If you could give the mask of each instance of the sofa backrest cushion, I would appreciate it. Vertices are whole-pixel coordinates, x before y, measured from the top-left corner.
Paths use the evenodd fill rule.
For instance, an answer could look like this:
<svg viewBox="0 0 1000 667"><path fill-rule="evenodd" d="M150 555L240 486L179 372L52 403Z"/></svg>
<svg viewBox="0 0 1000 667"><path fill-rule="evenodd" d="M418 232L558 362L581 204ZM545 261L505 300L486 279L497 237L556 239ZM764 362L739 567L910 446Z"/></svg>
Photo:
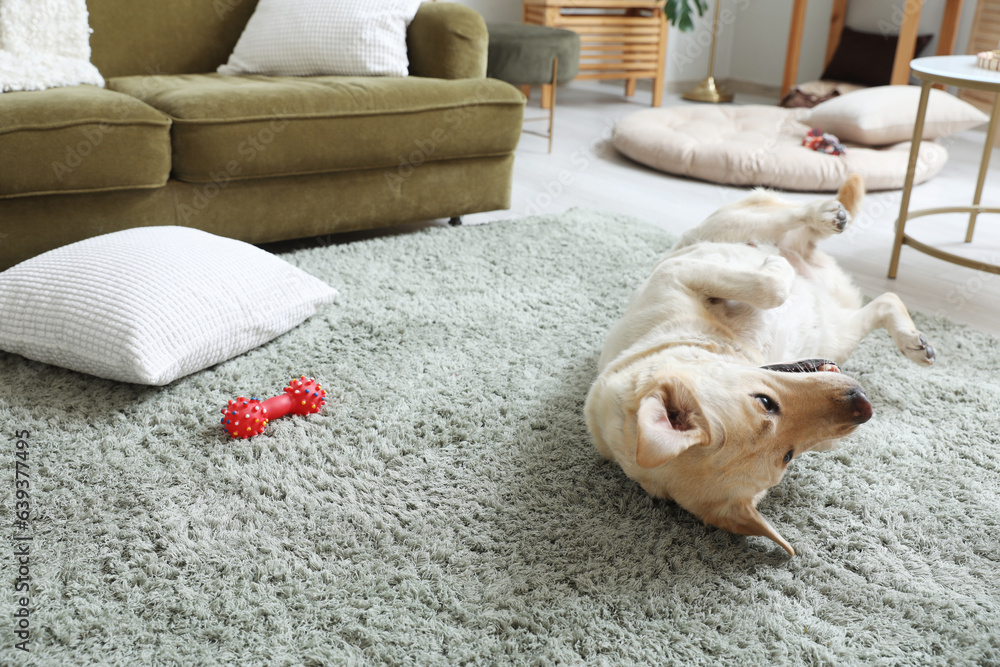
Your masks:
<svg viewBox="0 0 1000 667"><path fill-rule="evenodd" d="M90 18L92 61L105 78L130 75L173 74L214 72L218 66L226 62L257 4L257 0L87 0Z"/></svg>

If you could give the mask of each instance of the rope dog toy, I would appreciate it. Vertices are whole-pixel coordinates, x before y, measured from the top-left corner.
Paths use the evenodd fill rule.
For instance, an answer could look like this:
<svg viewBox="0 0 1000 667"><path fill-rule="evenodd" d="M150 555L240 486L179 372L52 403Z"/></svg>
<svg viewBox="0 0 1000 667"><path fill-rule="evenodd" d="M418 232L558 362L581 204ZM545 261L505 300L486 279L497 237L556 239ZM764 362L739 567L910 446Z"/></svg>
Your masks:
<svg viewBox="0 0 1000 667"><path fill-rule="evenodd" d="M803 146L815 151L831 155L839 156L846 155L846 149L836 136L828 133L824 133L821 129L812 128L803 140Z"/></svg>
<svg viewBox="0 0 1000 667"><path fill-rule="evenodd" d="M284 389L284 393L261 402L258 398L247 399L241 396L234 400L229 401L227 407L223 408L221 423L224 429L233 438L246 439L262 433L270 420L280 418L289 414L304 415L319 413L325 403L326 391L312 378L307 379L304 375L297 379L293 378Z"/></svg>

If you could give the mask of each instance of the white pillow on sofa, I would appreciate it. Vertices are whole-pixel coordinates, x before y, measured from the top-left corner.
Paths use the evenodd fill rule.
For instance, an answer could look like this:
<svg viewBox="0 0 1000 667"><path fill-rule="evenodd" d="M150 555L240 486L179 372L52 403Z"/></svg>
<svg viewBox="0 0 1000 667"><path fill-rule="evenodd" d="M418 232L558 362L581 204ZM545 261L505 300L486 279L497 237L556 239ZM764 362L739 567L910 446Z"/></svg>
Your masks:
<svg viewBox="0 0 1000 667"><path fill-rule="evenodd" d="M338 291L280 258L249 244L185 227L163 226L130 229L87 239L41 254L0 273L0 349L35 360L114 380L160 386L254 348L297 326L324 304L334 301Z"/></svg>
<svg viewBox="0 0 1000 667"><path fill-rule="evenodd" d="M843 141L874 146L888 145L912 140L914 125L919 104L920 86L890 85L862 89L837 96L814 107L798 118L801 122L833 134ZM931 89L926 113L922 139L934 139L953 134L987 122L988 116L971 105L941 90Z"/></svg>
<svg viewBox="0 0 1000 667"><path fill-rule="evenodd" d="M406 32L422 0L260 0L226 64L219 67L217 72L227 75L255 74L281 76L343 75L348 76L408 76Z"/></svg>

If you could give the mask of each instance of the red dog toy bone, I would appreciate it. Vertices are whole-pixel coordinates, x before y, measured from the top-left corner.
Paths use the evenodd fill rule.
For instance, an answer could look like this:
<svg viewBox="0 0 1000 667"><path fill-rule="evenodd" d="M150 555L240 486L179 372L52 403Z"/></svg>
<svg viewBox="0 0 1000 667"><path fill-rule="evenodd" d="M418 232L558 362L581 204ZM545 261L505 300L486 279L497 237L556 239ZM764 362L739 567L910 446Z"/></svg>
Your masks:
<svg viewBox="0 0 1000 667"><path fill-rule="evenodd" d="M232 437L245 439L262 433L269 421L289 414L304 415L320 412L325 402L326 391L312 378L307 379L304 375L297 379L293 378L284 389L284 393L261 402L258 398L247 399L241 396L235 400L230 400L226 408L222 409L223 416L221 422L224 428Z"/></svg>

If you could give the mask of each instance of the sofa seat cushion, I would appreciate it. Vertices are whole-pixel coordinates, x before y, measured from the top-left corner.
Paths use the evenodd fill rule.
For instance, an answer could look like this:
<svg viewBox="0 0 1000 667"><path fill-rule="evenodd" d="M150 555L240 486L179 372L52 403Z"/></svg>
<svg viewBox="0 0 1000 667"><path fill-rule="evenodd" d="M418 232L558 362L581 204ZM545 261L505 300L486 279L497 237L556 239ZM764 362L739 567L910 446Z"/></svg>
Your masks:
<svg viewBox="0 0 1000 667"><path fill-rule="evenodd" d="M35 91L11 92L0 95L0 156L17 156L17 159L0 159L0 198L50 194L92 192L161 187L166 183L170 170L170 119L134 97L89 85Z"/></svg>
<svg viewBox="0 0 1000 667"><path fill-rule="evenodd" d="M134 96L172 117L173 176L182 181L204 183L375 168L397 169L403 177L425 162L445 159L502 155L513 151L519 139L524 100L519 91L503 82L487 79L448 80L414 77L403 78L365 77L229 77L216 74L120 77L108 81L108 87Z"/></svg>

